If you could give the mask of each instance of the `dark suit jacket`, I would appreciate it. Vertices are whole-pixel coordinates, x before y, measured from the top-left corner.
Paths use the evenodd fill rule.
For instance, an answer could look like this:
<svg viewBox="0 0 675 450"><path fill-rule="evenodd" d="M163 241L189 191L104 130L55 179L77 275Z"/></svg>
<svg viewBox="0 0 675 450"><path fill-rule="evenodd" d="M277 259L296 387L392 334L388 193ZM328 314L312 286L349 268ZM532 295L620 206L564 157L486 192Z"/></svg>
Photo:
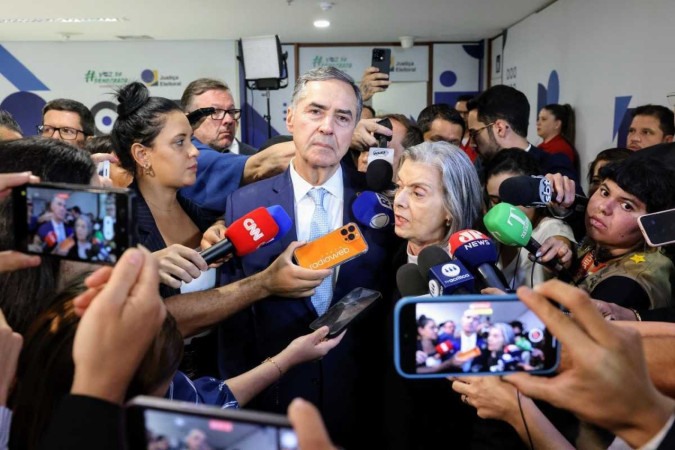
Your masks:
<svg viewBox="0 0 675 450"><path fill-rule="evenodd" d="M258 149L239 140L237 140L239 147L239 154L242 155L252 155L257 153Z"/></svg>
<svg viewBox="0 0 675 450"><path fill-rule="evenodd" d="M318 405L334 440L341 445L350 444L349 439L356 435L355 420L362 411L357 405L361 404L372 386L368 372L363 369L371 363L368 359L386 352L383 348L369 347L369 323L379 323L370 310L356 325L350 327L342 342L321 360L302 364L283 376L280 383L259 396L250 408L283 413L294 397L300 396ZM267 357L280 352L294 339L310 332L309 324L318 316L309 298L296 299L277 297L268 297L223 323L220 328L220 353L221 375L226 378L239 374L257 365ZM381 291L386 274L382 266L387 261L388 243L393 237L392 231L375 230L360 226L361 230L369 246L368 252L340 266L337 283L332 301L333 305L355 287L365 287ZM253 209L262 206L281 205L292 218L295 210L293 190L289 170L277 176L243 187L232 194L227 200L225 220L228 225ZM223 281L228 282L255 274L268 267L297 237L294 226L286 235L278 241L236 261L223 271ZM343 168L344 194L343 223L355 221L350 207L358 192L366 189L364 174Z"/></svg>

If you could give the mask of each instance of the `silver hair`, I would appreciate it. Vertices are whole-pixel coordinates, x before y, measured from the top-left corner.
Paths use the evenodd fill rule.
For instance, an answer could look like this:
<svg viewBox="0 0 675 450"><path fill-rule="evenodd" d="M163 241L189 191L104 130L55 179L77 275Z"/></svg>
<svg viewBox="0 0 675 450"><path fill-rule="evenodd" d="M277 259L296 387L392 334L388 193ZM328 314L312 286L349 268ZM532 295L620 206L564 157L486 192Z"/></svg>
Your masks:
<svg viewBox="0 0 675 450"><path fill-rule="evenodd" d="M480 215L482 202L482 194L480 182L475 168L464 151L455 146L444 141L425 142L405 149L399 161L399 169L405 161L429 164L439 169L443 185L444 203L445 208L452 218L445 237L445 241L455 232L472 227Z"/></svg>
<svg viewBox="0 0 675 450"><path fill-rule="evenodd" d="M504 346L514 343L515 339L515 333L512 326L508 324L499 322L491 325L491 328L495 328L499 330L503 337L504 342L503 343Z"/></svg>
<svg viewBox="0 0 675 450"><path fill-rule="evenodd" d="M349 84L354 91L357 99L357 105L355 123L360 120L363 105L363 101L360 89L355 83L352 77L337 68L330 66L321 66L312 69L306 72L297 79L291 101L293 108L297 107L297 103L304 97L307 83L314 81L338 80Z"/></svg>

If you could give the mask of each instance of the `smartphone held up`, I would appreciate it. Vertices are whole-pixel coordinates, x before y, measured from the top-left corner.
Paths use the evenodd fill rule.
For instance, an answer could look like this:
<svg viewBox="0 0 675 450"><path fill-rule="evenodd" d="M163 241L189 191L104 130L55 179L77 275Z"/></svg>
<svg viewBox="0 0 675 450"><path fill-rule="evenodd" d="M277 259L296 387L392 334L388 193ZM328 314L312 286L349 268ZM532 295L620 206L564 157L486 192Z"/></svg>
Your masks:
<svg viewBox="0 0 675 450"><path fill-rule="evenodd" d="M114 264L126 249L135 244L132 222L133 193L126 189L106 188L56 183L28 184L14 188L12 192L14 241L15 249L22 252L101 264Z"/></svg>

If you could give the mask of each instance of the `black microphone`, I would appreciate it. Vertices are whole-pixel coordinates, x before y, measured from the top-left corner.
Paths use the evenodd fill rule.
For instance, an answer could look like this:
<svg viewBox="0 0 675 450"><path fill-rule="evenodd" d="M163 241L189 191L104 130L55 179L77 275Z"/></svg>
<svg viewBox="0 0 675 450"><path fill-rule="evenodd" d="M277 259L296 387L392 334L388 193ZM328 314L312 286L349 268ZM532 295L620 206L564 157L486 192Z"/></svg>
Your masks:
<svg viewBox="0 0 675 450"><path fill-rule="evenodd" d="M535 207L544 207L551 203L552 199L555 195L552 184L545 177L539 176L530 176L524 175L508 178L502 182L499 189L499 196L501 201L515 205ZM576 194L574 204L568 209L572 209L576 212L585 212L588 202L588 197Z"/></svg>
<svg viewBox="0 0 675 450"><path fill-rule="evenodd" d="M442 248L435 246L430 246L425 248L418 254L418 268L421 275L429 281L429 291L432 296L436 296L458 294L473 294L474 278L459 260L453 260Z"/></svg>
<svg viewBox="0 0 675 450"><path fill-rule="evenodd" d="M428 295L428 285L426 280L421 275L416 264L412 263L407 263L399 268L396 275L397 285L399 291L403 297L412 296Z"/></svg>
<svg viewBox="0 0 675 450"><path fill-rule="evenodd" d="M389 162L383 159L378 159L369 163L366 170L366 182L369 190L379 192L385 191L393 188L392 177L393 179L393 167Z"/></svg>
<svg viewBox="0 0 675 450"><path fill-rule="evenodd" d="M450 238L449 242L451 251L454 257L459 260L483 280L486 286L497 288L505 292L510 292L505 278L502 272L497 268L495 264L498 258L496 247L489 238L479 231L467 229L456 232Z"/></svg>

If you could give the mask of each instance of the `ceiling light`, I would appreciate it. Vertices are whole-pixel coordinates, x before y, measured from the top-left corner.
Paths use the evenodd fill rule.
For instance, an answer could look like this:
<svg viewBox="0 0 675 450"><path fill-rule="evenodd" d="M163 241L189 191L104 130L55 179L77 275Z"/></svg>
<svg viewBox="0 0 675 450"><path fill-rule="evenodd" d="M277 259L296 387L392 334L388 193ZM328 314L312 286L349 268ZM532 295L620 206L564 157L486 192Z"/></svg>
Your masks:
<svg viewBox="0 0 675 450"><path fill-rule="evenodd" d="M313 23L315 27L320 28L326 28L330 26L330 22L327 20L317 20Z"/></svg>
<svg viewBox="0 0 675 450"><path fill-rule="evenodd" d="M51 23L64 23L68 24L89 23L109 23L125 21L128 19L109 17L101 17L99 18L8 18L0 19L0 24L28 24Z"/></svg>

